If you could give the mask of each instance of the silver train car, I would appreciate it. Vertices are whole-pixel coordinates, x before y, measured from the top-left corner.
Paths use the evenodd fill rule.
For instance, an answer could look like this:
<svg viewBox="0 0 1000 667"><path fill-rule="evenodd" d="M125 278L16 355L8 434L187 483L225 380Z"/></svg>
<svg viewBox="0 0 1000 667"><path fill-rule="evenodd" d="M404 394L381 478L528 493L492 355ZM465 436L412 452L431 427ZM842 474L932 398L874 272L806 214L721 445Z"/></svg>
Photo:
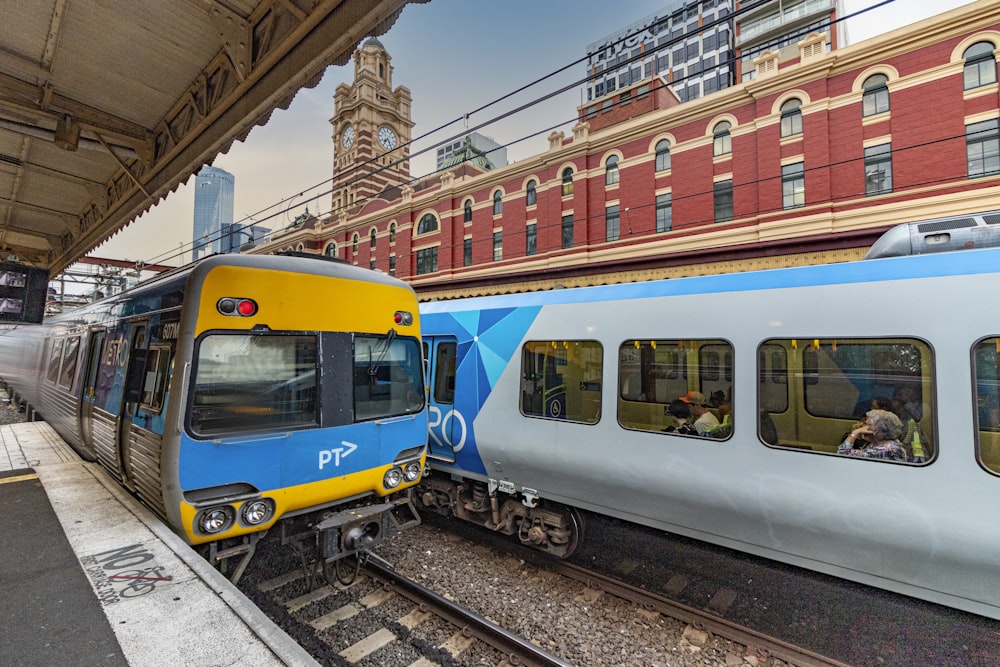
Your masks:
<svg viewBox="0 0 1000 667"><path fill-rule="evenodd" d="M1000 291L1000 250L986 249L810 267L426 303L420 306L428 373L430 473L420 483L418 497L424 508L479 523L558 557L571 555L583 533L577 507L994 618L1000 619L1000 520L1000 314L987 297ZM897 455L881 459L845 438L876 403L888 403L897 416ZM677 433L670 405L681 397L698 403L720 423L701 436Z"/></svg>
<svg viewBox="0 0 1000 667"><path fill-rule="evenodd" d="M871 259L1000 246L1000 211L987 212L921 221L902 223L893 227L880 236L865 255L865 259Z"/></svg>

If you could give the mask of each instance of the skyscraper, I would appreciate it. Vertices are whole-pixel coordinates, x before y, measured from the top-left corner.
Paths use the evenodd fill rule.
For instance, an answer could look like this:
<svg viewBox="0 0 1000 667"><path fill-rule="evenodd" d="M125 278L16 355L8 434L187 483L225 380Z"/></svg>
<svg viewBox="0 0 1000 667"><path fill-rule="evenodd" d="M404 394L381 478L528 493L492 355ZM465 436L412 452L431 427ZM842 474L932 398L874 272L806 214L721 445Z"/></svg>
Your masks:
<svg viewBox="0 0 1000 667"><path fill-rule="evenodd" d="M733 27L731 17L735 0L671 0L664 9L637 21L588 46L587 74L590 78L586 86L588 101L598 99L658 74L668 81L682 103L733 85Z"/></svg>
<svg viewBox="0 0 1000 667"><path fill-rule="evenodd" d="M192 259L196 260L209 255L228 251L228 233L232 229L234 214L234 188L235 176L221 169L205 165L196 176L193 227L193 244Z"/></svg>
<svg viewBox="0 0 1000 667"><path fill-rule="evenodd" d="M754 4L743 2L739 14L735 13L736 0L669 0L665 9L632 23L587 47L587 101L598 99L658 74L671 85L681 102L686 102L731 86L739 80L748 81L756 76L754 61L767 51L779 51L782 59L797 57L799 43L812 33L832 32L824 47L827 51L843 45L842 28L832 29L832 21L843 14L843 0L762 0Z"/></svg>

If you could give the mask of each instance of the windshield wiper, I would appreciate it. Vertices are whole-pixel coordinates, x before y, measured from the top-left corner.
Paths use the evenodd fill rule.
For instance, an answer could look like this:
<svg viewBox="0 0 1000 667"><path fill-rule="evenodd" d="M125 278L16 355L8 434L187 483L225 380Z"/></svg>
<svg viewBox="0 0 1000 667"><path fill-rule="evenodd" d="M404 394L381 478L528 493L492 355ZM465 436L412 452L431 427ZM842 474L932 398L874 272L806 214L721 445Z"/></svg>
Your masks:
<svg viewBox="0 0 1000 667"><path fill-rule="evenodd" d="M385 340L385 343L383 348L376 358L372 360L367 373L371 376L375 376L382 365L382 362L397 334L395 329L390 329Z"/></svg>

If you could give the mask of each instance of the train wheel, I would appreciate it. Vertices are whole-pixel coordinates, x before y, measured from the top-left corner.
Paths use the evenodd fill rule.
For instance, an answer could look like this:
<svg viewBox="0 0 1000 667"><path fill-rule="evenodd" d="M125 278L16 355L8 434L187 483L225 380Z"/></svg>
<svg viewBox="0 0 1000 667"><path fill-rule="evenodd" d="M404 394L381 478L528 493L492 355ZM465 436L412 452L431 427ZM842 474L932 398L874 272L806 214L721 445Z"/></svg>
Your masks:
<svg viewBox="0 0 1000 667"><path fill-rule="evenodd" d="M526 545L560 559L567 558L573 554L582 540L583 524L581 517L575 508L558 505L551 505L544 508L538 508L521 520L517 533L519 540Z"/></svg>
<svg viewBox="0 0 1000 667"><path fill-rule="evenodd" d="M576 508L570 507L565 507L565 522L567 527L569 539L566 545L566 549L564 554L560 558L567 558L573 555L583 540L584 526L582 517Z"/></svg>

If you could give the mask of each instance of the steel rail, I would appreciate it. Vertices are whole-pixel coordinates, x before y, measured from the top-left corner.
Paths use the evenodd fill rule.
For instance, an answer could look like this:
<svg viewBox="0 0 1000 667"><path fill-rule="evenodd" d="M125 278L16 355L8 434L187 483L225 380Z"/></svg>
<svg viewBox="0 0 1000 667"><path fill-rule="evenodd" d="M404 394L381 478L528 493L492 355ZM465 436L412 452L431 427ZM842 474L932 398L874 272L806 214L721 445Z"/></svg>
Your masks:
<svg viewBox="0 0 1000 667"><path fill-rule="evenodd" d="M388 562L369 554L363 566L376 580L415 603L432 609L434 613L450 622L468 635L473 636L508 656L512 664L530 667L573 667L572 665L549 653L527 640L504 629L481 616L455 603L396 572Z"/></svg>
<svg viewBox="0 0 1000 667"><path fill-rule="evenodd" d="M834 660L814 652L717 616L710 612L698 609L614 579L607 576L570 563L545 559L534 563L562 575L664 615L690 624L695 628L744 645L757 653L758 658L776 658L799 667L852 667L848 664Z"/></svg>

